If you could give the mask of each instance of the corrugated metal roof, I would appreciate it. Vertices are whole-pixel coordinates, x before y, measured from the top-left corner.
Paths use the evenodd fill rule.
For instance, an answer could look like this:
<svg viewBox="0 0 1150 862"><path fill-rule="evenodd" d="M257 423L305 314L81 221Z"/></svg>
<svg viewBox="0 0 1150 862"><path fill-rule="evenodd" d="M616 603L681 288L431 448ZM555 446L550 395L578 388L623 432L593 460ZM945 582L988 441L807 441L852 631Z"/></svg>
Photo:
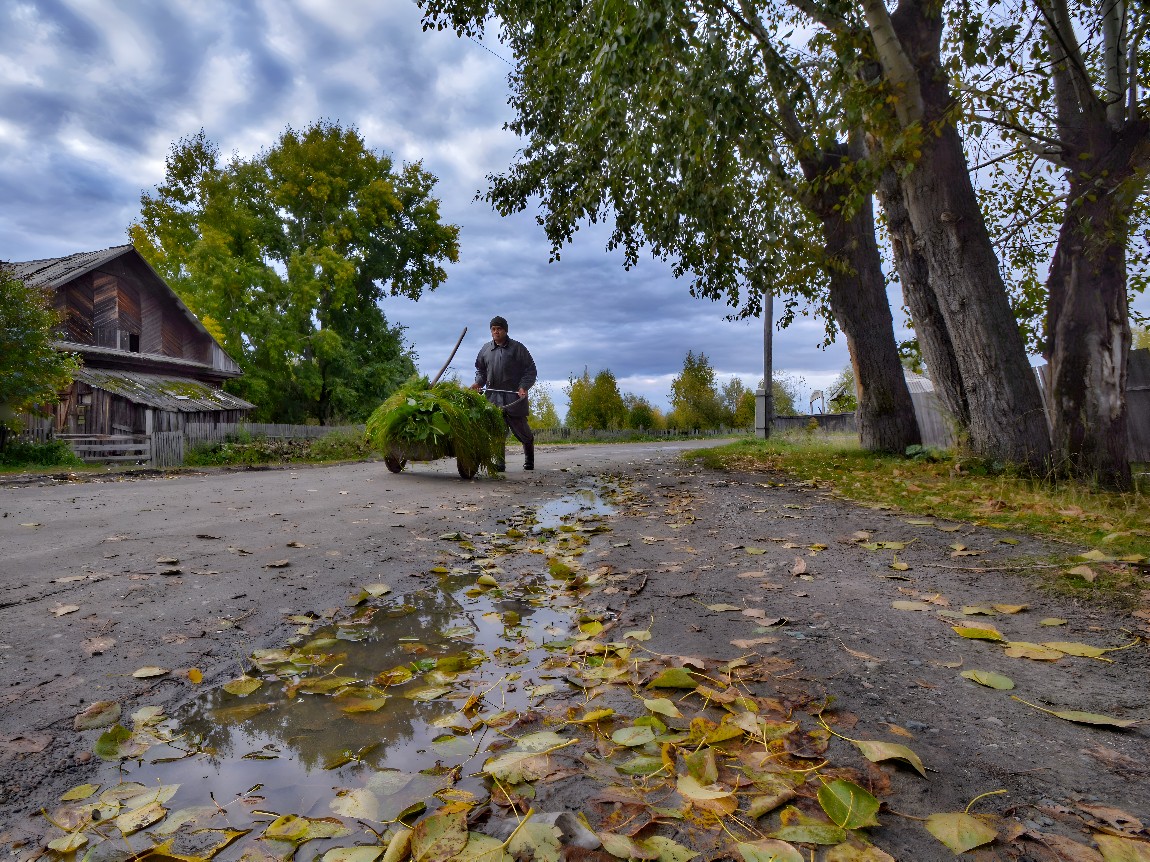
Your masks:
<svg viewBox="0 0 1150 862"><path fill-rule="evenodd" d="M187 378L83 367L75 375L75 379L94 387L128 399L134 403L142 404L168 411L185 412L197 412L221 410L252 410L254 405L234 395L212 387L202 382Z"/></svg>
<svg viewBox="0 0 1150 862"><path fill-rule="evenodd" d="M909 393L930 392L934 391L933 383L926 377L904 369L904 375Z"/></svg>
<svg viewBox="0 0 1150 862"><path fill-rule="evenodd" d="M63 257L12 263L12 267L19 278L30 285L56 287L134 249L131 243L98 251L82 252Z"/></svg>

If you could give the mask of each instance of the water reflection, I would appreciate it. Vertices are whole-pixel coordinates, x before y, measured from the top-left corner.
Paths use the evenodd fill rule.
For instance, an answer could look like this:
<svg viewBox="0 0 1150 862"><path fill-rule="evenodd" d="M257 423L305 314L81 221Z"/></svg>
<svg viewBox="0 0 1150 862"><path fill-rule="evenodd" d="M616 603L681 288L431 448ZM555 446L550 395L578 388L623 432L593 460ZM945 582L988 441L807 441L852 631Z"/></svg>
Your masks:
<svg viewBox="0 0 1150 862"><path fill-rule="evenodd" d="M529 598L504 596L496 590L476 592L474 576L442 578L439 587L392 598L379 608L362 610L358 617L311 631L294 648L297 659L315 659L319 665L308 672L284 674L283 668L299 669L295 661L274 673L251 669L248 675L263 680L260 688L243 698L220 689L208 690L177 717L181 731L199 740L204 754L176 762L156 763L155 759L126 770L125 779L151 784L182 784L174 806L202 804L206 783L217 801L234 798L261 784L252 797L260 810L328 817L335 789L360 784L376 770L399 770L405 773L458 767L487 749L489 730L464 733L441 725L472 697L483 695L480 714L531 707L530 689L542 681L537 667L547 658L546 641L554 642L570 623L563 611L534 604ZM304 693L309 680L354 679L331 693ZM432 686L449 689L440 697L424 702L406 696ZM382 700L379 709L353 712L347 708ZM389 686L387 679L401 679L410 672L410 680ZM479 762L464 771L477 771Z"/></svg>
<svg viewBox="0 0 1150 862"><path fill-rule="evenodd" d="M535 509L525 507L505 523L504 533L473 540L459 533L439 537L456 543L461 565L421 590L404 595L363 594L361 604L327 625L308 624L283 649L261 650L245 661L242 679L203 693L173 720L196 755L184 758L177 748L152 747L145 761L105 765L101 778L105 787L124 781L180 786L168 803L170 811L216 803L206 814L235 830L253 829L260 836L270 820L284 814L380 823L440 803L431 794L448 786L482 795L479 773L488 748L517 716L564 686L562 666L547 670L548 646L565 654L571 609L578 605L576 580L563 580L573 569L551 565L566 559L573 566L614 509L595 488L577 491ZM495 563L528 549L542 553L550 574L509 576ZM240 851L241 841L216 858L222 862ZM193 829L179 831L184 839L200 834Z"/></svg>

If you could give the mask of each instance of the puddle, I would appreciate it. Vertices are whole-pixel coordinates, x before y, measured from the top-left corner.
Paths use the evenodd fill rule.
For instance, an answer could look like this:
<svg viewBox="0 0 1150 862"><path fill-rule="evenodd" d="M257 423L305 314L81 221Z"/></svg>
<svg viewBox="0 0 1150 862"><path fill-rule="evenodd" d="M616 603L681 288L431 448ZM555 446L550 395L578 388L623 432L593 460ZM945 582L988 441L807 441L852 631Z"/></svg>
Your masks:
<svg viewBox="0 0 1150 862"><path fill-rule="evenodd" d="M534 532L539 533L545 530L554 530L565 524L571 524L577 521L600 520L616 512L617 508L606 499L598 488L590 488L574 492L537 508L535 514Z"/></svg>
<svg viewBox="0 0 1150 862"><path fill-rule="evenodd" d="M242 839L212 858L230 861L279 815L342 819L349 827L362 817L381 831L401 814L439 807L436 791L487 793L478 774L503 729L555 691L567 690L563 666L548 667L548 657L565 654L577 599L543 574L516 576L503 571L499 562L527 562L538 573L549 556L579 555L615 508L596 488L572 493L509 520L505 533L470 540L461 534L442 535L443 549L464 563L429 575L429 587L409 594L360 595L363 601L340 619L303 624L293 642L281 649L258 651L243 661L243 682L206 691L172 718L151 725L158 736L177 735L170 744L153 744L140 761L130 759L103 767L100 782L104 791L122 781L169 789L161 801L167 813L200 806L201 830ZM128 840L139 851L155 844L142 832ZM333 843L322 840L308 846L308 859ZM163 839L165 824L159 820L153 837ZM148 740L149 730L136 728L138 737ZM544 553L518 555L529 546ZM201 853L193 846L172 852Z"/></svg>

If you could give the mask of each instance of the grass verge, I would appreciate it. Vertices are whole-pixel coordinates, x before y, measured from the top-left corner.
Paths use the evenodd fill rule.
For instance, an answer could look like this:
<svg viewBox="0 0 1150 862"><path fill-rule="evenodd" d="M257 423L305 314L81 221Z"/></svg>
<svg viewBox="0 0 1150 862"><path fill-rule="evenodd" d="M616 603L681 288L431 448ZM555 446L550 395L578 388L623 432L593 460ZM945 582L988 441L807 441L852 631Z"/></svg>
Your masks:
<svg viewBox="0 0 1150 862"><path fill-rule="evenodd" d="M954 520L1051 539L1072 545L1054 561L1067 564L1049 584L1062 593L1134 600L1150 584L1143 572L1150 555L1150 498L1138 492L1124 494L1094 489L1079 483L1036 479L1010 473L978 459L928 452L914 459L864 451L849 438L813 438L792 440L744 440L724 446L683 453L713 469L779 473L832 491L838 496L870 506L892 507L908 513ZM1095 577L1066 574L1067 570L1086 565ZM1096 559L1081 559L1084 550Z"/></svg>

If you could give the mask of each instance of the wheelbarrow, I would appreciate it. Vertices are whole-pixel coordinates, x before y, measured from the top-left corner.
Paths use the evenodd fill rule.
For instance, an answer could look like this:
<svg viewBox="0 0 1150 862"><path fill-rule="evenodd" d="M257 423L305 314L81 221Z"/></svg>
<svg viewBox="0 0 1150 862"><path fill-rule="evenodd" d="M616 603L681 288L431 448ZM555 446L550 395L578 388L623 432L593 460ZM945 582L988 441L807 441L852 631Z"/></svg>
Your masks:
<svg viewBox="0 0 1150 862"><path fill-rule="evenodd" d="M461 478L470 480L478 473L479 465L467 462L458 457L453 439L446 435L433 443L409 441L401 443L392 443L384 454L384 464L391 473L400 473L409 461L430 461L448 457L456 457L457 470ZM450 364L467 332L465 327L448 359L429 384L434 387ZM509 404L502 407L504 410L522 401L527 396L522 396ZM505 392L505 390L492 390L487 391ZM519 394L514 391L507 394Z"/></svg>
<svg viewBox="0 0 1150 862"><path fill-rule="evenodd" d="M428 446L421 446L393 447L383 458L386 468L393 473L400 473L408 461L428 461L437 460L444 457L456 457L454 451L449 444L445 453ZM479 467L466 465L456 458L457 471L462 479L472 479L476 474Z"/></svg>
<svg viewBox="0 0 1150 862"><path fill-rule="evenodd" d="M461 478L471 480L478 471L478 466L466 464L458 458L450 441L445 441L444 445L436 447L426 444L410 444L390 447L383 459L388 470L393 473L400 473L408 461L431 461L446 457L456 457L457 470ZM505 410L523 400L527 396L522 396L516 400L500 408ZM519 394L514 391L489 389L484 391L506 392L508 394Z"/></svg>

